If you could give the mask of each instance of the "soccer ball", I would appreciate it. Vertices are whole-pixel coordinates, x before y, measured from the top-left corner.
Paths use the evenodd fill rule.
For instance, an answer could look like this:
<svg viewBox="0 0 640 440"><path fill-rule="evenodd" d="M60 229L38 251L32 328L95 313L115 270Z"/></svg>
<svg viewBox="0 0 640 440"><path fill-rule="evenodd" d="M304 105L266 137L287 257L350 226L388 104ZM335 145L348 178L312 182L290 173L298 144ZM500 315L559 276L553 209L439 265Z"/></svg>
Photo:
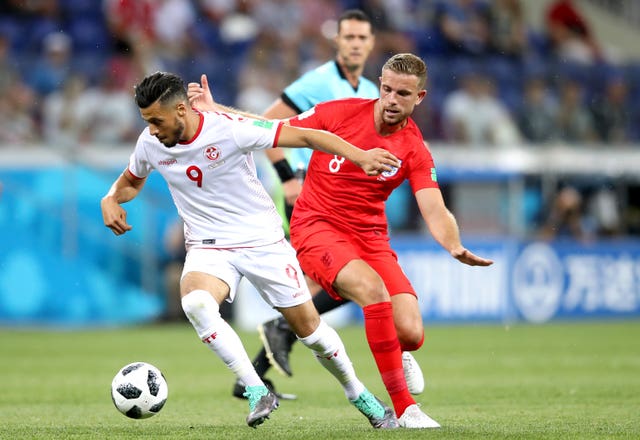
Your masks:
<svg viewBox="0 0 640 440"><path fill-rule="evenodd" d="M158 413L163 407L168 396L168 387L165 378L159 369L150 364L143 362L134 362L121 368L113 379L111 387L111 394L114 405L120 412L130 418L139 419L148 418Z"/></svg>

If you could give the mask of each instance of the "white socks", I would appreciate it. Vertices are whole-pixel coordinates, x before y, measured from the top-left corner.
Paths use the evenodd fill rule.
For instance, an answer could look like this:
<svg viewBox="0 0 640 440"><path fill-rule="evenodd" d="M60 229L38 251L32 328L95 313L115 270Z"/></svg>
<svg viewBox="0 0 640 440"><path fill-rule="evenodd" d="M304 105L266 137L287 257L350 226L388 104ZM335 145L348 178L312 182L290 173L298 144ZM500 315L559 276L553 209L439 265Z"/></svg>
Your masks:
<svg viewBox="0 0 640 440"><path fill-rule="evenodd" d="M222 318L219 312L219 306L212 296L205 290L195 290L182 297L182 308L200 338L211 350L215 352L245 386L259 386L264 384L256 372L239 337L229 324ZM366 388L357 377L351 361L339 336L334 329L329 326L322 320L319 326L311 335L299 339L304 345L311 349L322 366L338 379L344 390L346 397L351 401L355 400Z"/></svg>
<svg viewBox="0 0 640 440"><path fill-rule="evenodd" d="M215 352L245 386L257 386L264 385L254 368L239 337L227 322L223 320L219 312L219 306L212 296L205 290L195 290L181 298L182 308L200 338L211 350Z"/></svg>
<svg viewBox="0 0 640 440"><path fill-rule="evenodd" d="M350 359L347 354L342 341L334 329L330 327L322 320L317 329L310 335L304 338L298 338L304 345L311 349L322 366L330 372L340 383L343 386L346 397L351 401L357 399L360 394L365 390L365 386L357 377Z"/></svg>

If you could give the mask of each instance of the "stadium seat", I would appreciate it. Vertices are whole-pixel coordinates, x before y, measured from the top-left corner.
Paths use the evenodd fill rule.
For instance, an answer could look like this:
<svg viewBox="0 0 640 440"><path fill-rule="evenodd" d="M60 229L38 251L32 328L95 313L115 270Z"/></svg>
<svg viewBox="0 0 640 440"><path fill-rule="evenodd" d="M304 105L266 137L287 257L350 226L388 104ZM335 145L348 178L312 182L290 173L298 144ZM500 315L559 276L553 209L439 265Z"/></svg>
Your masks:
<svg viewBox="0 0 640 440"><path fill-rule="evenodd" d="M67 23L66 29L72 40L73 44L74 53L91 53L100 52L106 54L111 50L112 40L104 23L90 18L82 18L75 17Z"/></svg>
<svg viewBox="0 0 640 440"><path fill-rule="evenodd" d="M62 26L56 20L42 17L35 17L21 21L21 31L20 38L24 39L24 50L31 53L42 53L42 45L45 38L49 34L63 31Z"/></svg>
<svg viewBox="0 0 640 440"><path fill-rule="evenodd" d="M24 51L26 47L26 40L22 38L22 34L23 30L21 24L16 20L12 18L8 17L0 17L0 35L6 36L9 40L11 44L11 50L16 53L20 53Z"/></svg>
<svg viewBox="0 0 640 440"><path fill-rule="evenodd" d="M551 59L551 54L550 43L547 37L543 31L539 31L530 29L527 33L527 41L530 53L530 55L540 59Z"/></svg>
<svg viewBox="0 0 640 440"><path fill-rule="evenodd" d="M75 55L72 60L72 67L74 71L83 74L91 84L97 84L104 73L104 69L107 59L104 55L94 52L92 53L86 52Z"/></svg>
<svg viewBox="0 0 640 440"><path fill-rule="evenodd" d="M440 31L433 27L427 26L425 28L411 32L410 36L415 42L417 52L423 57L440 56L445 55L447 50L447 46Z"/></svg>
<svg viewBox="0 0 640 440"><path fill-rule="evenodd" d="M216 48L222 47L224 44L221 38L219 30L212 22L207 19L199 18L195 23L191 30L191 33L193 37L198 43L202 51L208 53L216 52Z"/></svg>
<svg viewBox="0 0 640 440"><path fill-rule="evenodd" d="M522 63L517 60L501 56L493 56L483 59L484 70L487 75L493 78L499 87L514 88L522 87Z"/></svg>
<svg viewBox="0 0 640 440"><path fill-rule="evenodd" d="M523 82L529 79L536 78L548 78L550 74L549 67L549 63L543 59L537 56L529 56L524 59L522 65L522 80Z"/></svg>
<svg viewBox="0 0 640 440"><path fill-rule="evenodd" d="M237 92L237 79L233 72L237 72L225 58L224 62L221 58L214 56L209 55L205 56L201 56L191 59L188 63L183 63L185 68L183 72L184 77L191 81L199 81L200 75L203 73L207 74L212 93L215 99L220 102L229 105L234 105Z"/></svg>
<svg viewBox="0 0 640 440"><path fill-rule="evenodd" d="M561 81L564 80L568 80L577 82L585 88L588 88L590 84L591 74L591 70L590 66L575 62L567 61L557 61L551 63L552 69L554 73L554 77Z"/></svg>
<svg viewBox="0 0 640 440"><path fill-rule="evenodd" d="M97 20L104 21L103 14L103 7L94 0L65 0L60 2L60 6L63 16L76 18L79 17L92 18Z"/></svg>

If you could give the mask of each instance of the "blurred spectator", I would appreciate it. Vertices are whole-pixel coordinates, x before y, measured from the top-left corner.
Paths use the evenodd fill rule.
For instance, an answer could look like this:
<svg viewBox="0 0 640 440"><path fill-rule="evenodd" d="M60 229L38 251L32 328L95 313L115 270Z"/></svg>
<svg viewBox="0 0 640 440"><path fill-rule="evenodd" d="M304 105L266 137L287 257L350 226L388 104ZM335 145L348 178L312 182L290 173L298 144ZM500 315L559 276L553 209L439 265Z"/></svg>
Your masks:
<svg viewBox="0 0 640 440"><path fill-rule="evenodd" d="M581 189L570 184L562 183L559 188L546 212L539 234L540 238L546 239L565 238L571 238L583 241L589 241L599 238L614 237L620 235L623 231L620 201L615 191L607 184L602 183L594 187L588 186Z"/></svg>
<svg viewBox="0 0 640 440"><path fill-rule="evenodd" d="M44 38L42 48L42 54L35 66L31 68L27 76L28 83L38 94L43 96L48 94L61 88L65 80L71 73L72 41L64 32L55 32L49 34Z"/></svg>
<svg viewBox="0 0 640 440"><path fill-rule="evenodd" d="M155 41L154 26L154 14L155 0L103 0L103 10L108 27L115 40L124 41L130 43L140 40L151 41ZM164 25L171 26L170 22Z"/></svg>
<svg viewBox="0 0 640 440"><path fill-rule="evenodd" d="M545 20L546 32L552 54L558 59L586 63L592 63L602 59L602 51L600 45L595 38L588 22L573 0L556 0L550 4L546 12Z"/></svg>
<svg viewBox="0 0 640 440"><path fill-rule="evenodd" d="M526 21L520 0L493 0L490 9L489 15L490 31L489 29L492 49L498 54L511 57L520 58L526 54L527 48L527 28Z"/></svg>
<svg viewBox="0 0 640 440"><path fill-rule="evenodd" d="M125 89L118 87L117 75L104 75L98 87L88 87L86 79L80 75L73 75L68 78L62 91L50 94L45 100L43 112L43 123L46 143L63 148L74 148L82 144L92 143L99 144L116 144L134 141L137 136L138 132L136 107L132 96L133 90Z"/></svg>
<svg viewBox="0 0 640 440"><path fill-rule="evenodd" d="M435 19L436 25L448 47L449 54L478 55L486 54L490 47L489 8L487 2L480 0L440 0L436 6Z"/></svg>
<svg viewBox="0 0 640 440"><path fill-rule="evenodd" d="M309 38L313 39L320 36L330 40L334 37L336 24L335 23L336 19L342 12L339 2L335 0L317 0L312 2L301 2L301 8L302 18L300 24L301 28L301 32L305 39Z"/></svg>
<svg viewBox="0 0 640 440"><path fill-rule="evenodd" d="M262 114L279 96L280 92L285 86L281 78L280 72L276 70L262 67L254 64L249 64L242 72L240 80L240 90L236 102L237 107L256 114Z"/></svg>
<svg viewBox="0 0 640 440"><path fill-rule="evenodd" d="M299 69L299 75L314 69L323 64L329 59L335 56L335 47L333 41L322 35L316 35L315 38L311 38L308 42L308 51Z"/></svg>
<svg viewBox="0 0 640 440"><path fill-rule="evenodd" d="M260 63L280 69L286 81L293 78L298 74L301 63L301 57L298 49L301 42L302 34L301 24L304 18L304 12L300 1L289 0L264 0L253 3L250 12L253 20L260 31L255 40L256 44L251 49L250 54L254 59L261 58Z"/></svg>
<svg viewBox="0 0 640 440"><path fill-rule="evenodd" d="M299 45L300 62L294 78L321 65L328 59L334 56L334 51L333 40L336 34L336 19L342 12L340 2L336 0L320 0L312 2L300 2L301 6L302 18L300 23L302 40ZM289 83L285 82L283 86Z"/></svg>
<svg viewBox="0 0 640 440"><path fill-rule="evenodd" d="M621 212L621 204L615 191L608 186L603 185L594 192L589 201L588 209L591 216L594 220L596 227L596 234L600 237L612 237L620 235L623 232Z"/></svg>
<svg viewBox="0 0 640 440"><path fill-rule="evenodd" d="M390 53L399 53L414 52L414 42L403 33L405 26L409 26L411 22L402 22L405 17L402 11L408 10L409 5L407 0L397 0L393 1L385 0L370 0L362 3L361 8L371 19L372 27L375 31L376 41L368 65L368 70L372 72L376 77L379 73L379 68L386 60Z"/></svg>
<svg viewBox="0 0 640 440"><path fill-rule="evenodd" d="M303 20L303 9L301 3L295 0L263 0L254 3L251 12L253 17L258 24L259 28L268 33L275 34L282 45L283 49L289 50L296 47L300 43L301 29L301 24Z"/></svg>
<svg viewBox="0 0 640 440"><path fill-rule="evenodd" d="M115 42L113 53L107 57L103 74L111 76L117 87L123 89L131 91L135 84L139 83L145 76L154 72L164 70L162 61L157 57L154 49L149 47L149 41L145 40L137 40L132 42L120 41Z"/></svg>
<svg viewBox="0 0 640 440"><path fill-rule="evenodd" d="M199 6L201 10L210 21L216 25L219 26L222 21L228 16L238 12L241 6L246 3L239 0L199 0Z"/></svg>
<svg viewBox="0 0 640 440"><path fill-rule="evenodd" d="M156 4L155 0L102 0L104 18L113 40L113 49L111 53L105 55L113 57L109 60L109 68L116 69L125 76L129 88L138 82L130 82L135 78L142 78L147 74L157 70L164 70L160 61L156 44L155 23L155 10ZM171 20L164 25L171 28Z"/></svg>
<svg viewBox="0 0 640 440"><path fill-rule="evenodd" d="M19 78L19 74L18 70L15 66L15 62L11 57L11 41L8 35L0 33L0 96L5 94L8 87L12 85L17 78Z"/></svg>
<svg viewBox="0 0 640 440"><path fill-rule="evenodd" d="M0 14L10 14L16 16L43 16L54 17L59 11L59 0L38 0L34 1L16 0L3 0L0 4ZM69 0L61 0L65 2Z"/></svg>
<svg viewBox="0 0 640 440"><path fill-rule="evenodd" d="M209 50L213 49L217 55L224 58L228 69L237 69L239 65L243 62L255 42L260 31L260 29L255 18L251 16L248 3L240 3L245 6L240 8L235 12L228 15L221 21L218 32L219 43L213 45L204 41ZM235 85L231 88L235 89Z"/></svg>
<svg viewBox="0 0 640 440"><path fill-rule="evenodd" d="M190 31L194 25L196 17L195 11L190 0L156 0L156 4L153 10L154 33L156 41L156 49L161 56L173 60L179 60L183 59L194 50L195 44Z"/></svg>
<svg viewBox="0 0 640 440"><path fill-rule="evenodd" d="M0 145L31 145L36 143L40 140L38 135L39 131L33 116L37 100L34 91L19 79L17 77L8 87L0 97Z"/></svg>
<svg viewBox="0 0 640 440"><path fill-rule="evenodd" d="M601 96L592 101L590 108L595 131L600 142L621 144L629 141L630 108L627 101L628 91L628 86L625 80L622 76L614 76L607 81L604 92Z"/></svg>
<svg viewBox="0 0 640 440"><path fill-rule="evenodd" d="M506 107L498 100L495 94L495 87L492 79L478 72L467 72L461 79L461 86L446 97L443 104L443 124L446 136L448 141L468 144L476 146L497 145L503 146L518 143L520 139L520 135L514 122Z"/></svg>
<svg viewBox="0 0 640 440"><path fill-rule="evenodd" d="M11 120L15 116L11 115L13 104L10 97L13 88L21 84L20 79L20 75L18 71L14 66L14 62L10 57L10 49L11 43L9 39L6 35L0 34L0 127L0 140L7 142L14 142L15 133L12 133Z"/></svg>
<svg viewBox="0 0 640 440"><path fill-rule="evenodd" d="M199 10L207 19L206 21L198 22L203 24L208 30L217 29L219 36L225 44L244 43L253 41L259 30L255 20L251 15L253 3L240 0L200 0L199 5ZM200 43L206 45L205 50L216 49L211 47L211 42L205 40Z"/></svg>
<svg viewBox="0 0 640 440"><path fill-rule="evenodd" d="M293 81L300 73L300 61L298 52L296 47L290 47L286 50L281 50L280 41L277 33L261 31L257 36L254 44L250 47L247 62L248 65L252 65L262 69L279 71L283 81L286 83Z"/></svg>
<svg viewBox="0 0 640 440"><path fill-rule="evenodd" d="M123 88L119 86L116 75L106 74L102 76L98 86L87 90L84 97L88 102L89 108L87 133L84 137L87 142L101 144L117 144L125 142L133 142L139 135L137 122L138 116L138 111L133 98L133 88Z"/></svg>
<svg viewBox="0 0 640 440"><path fill-rule="evenodd" d="M580 144L592 142L596 139L591 114L588 109L584 104L583 89L582 85L578 82L571 79L565 79L559 86L560 99L556 122L559 132L558 132L560 140L570 144Z"/></svg>
<svg viewBox="0 0 640 440"><path fill-rule="evenodd" d="M90 112L90 108L93 104L84 99L87 86L86 78L80 75L70 75L65 81L61 90L52 93L45 97L42 113L43 140L49 145L65 150L76 148L86 130L88 125L87 118Z"/></svg>
<svg viewBox="0 0 640 440"><path fill-rule="evenodd" d="M550 96L549 89L545 80L540 77L532 77L525 82L523 98L523 103L518 113L517 118L518 126L524 138L530 143L539 144L547 143L557 138L558 132L556 124L558 108L558 102Z"/></svg>
<svg viewBox="0 0 640 440"><path fill-rule="evenodd" d="M554 197L549 208L546 212L546 217L543 221L542 226L539 232L539 238L547 240L562 238L571 238L582 241L587 241L594 238L594 231L592 226L584 211L585 207L583 201L583 197L577 189L571 186L565 186L560 188Z"/></svg>

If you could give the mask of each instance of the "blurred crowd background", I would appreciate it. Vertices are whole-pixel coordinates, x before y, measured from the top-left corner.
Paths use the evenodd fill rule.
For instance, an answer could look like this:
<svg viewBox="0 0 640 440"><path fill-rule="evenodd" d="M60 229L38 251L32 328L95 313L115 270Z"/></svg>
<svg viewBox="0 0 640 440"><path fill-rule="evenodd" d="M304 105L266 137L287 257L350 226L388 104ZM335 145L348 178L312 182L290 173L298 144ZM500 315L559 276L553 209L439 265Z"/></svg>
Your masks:
<svg viewBox="0 0 640 440"><path fill-rule="evenodd" d="M206 72L211 78L218 101L260 112L297 76L335 56L331 39L336 30L335 18L346 8L361 8L372 17L378 41L365 73L375 81L382 63L392 53L409 51L421 55L429 65L429 101L415 117L428 140L487 145L562 142L573 144L638 142L640 138L640 63L628 49L597 34L580 8L585 3L600 5L603 14L619 14L632 28L634 8L620 9L634 2L616 1L424 0L362 1L340 0L5 0L0 6L0 142L26 145L42 142L58 147L71 143L129 142L135 139L141 126L131 99L132 86L144 75L157 70L175 71L191 82Z"/></svg>
<svg viewBox="0 0 640 440"><path fill-rule="evenodd" d="M130 149L143 126L132 98L133 87L143 76L158 70L177 72L188 81L198 81L201 73L208 74L217 101L259 114L279 95L284 87L304 72L335 56L332 38L336 31L336 17L347 8L361 8L373 19L377 41L364 75L375 81L385 59L394 52L414 52L427 61L429 78L427 104L418 107L414 117L429 143L485 151L523 146L539 149L559 145L585 149L635 148L640 143L640 51L632 44L640 21L640 6L626 0L552 0L529 2L518 0L314 0L6 0L0 6L0 147L42 145L65 152L91 148L97 144ZM552 182L528 178L525 232L549 237L564 234L576 237L640 233L640 198L636 182L626 180L622 187L606 177L567 179L560 175ZM408 213L389 219L398 230L419 230L421 226L407 187L402 189L392 212ZM596 33L594 23L611 21L607 32Z"/></svg>

